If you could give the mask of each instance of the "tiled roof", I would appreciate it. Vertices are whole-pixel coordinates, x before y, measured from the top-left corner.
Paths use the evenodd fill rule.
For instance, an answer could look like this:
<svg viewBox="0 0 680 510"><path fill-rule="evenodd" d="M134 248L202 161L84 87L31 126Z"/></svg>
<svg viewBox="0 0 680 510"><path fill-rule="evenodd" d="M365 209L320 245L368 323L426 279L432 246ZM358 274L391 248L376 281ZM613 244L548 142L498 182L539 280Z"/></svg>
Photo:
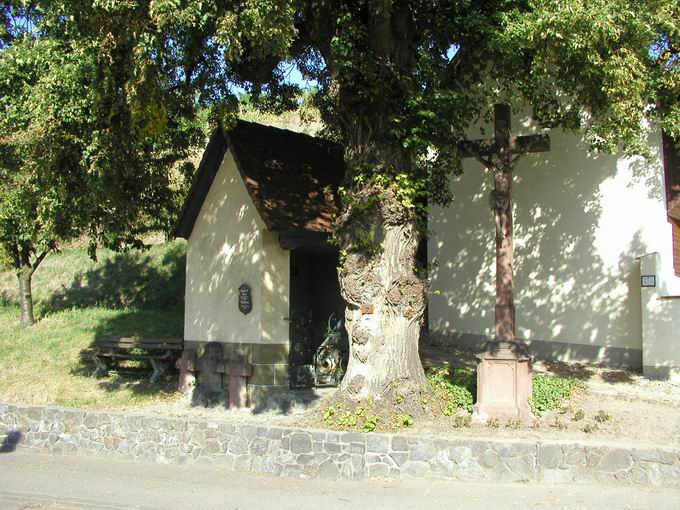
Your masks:
<svg viewBox="0 0 680 510"><path fill-rule="evenodd" d="M247 190L268 229L274 231L301 231L329 233L335 216L338 210L337 190L344 176L343 149L335 143L295 132L238 120L233 129L225 132L220 127L213 132L175 229L175 235L188 239L210 187L227 151L231 150Z"/></svg>

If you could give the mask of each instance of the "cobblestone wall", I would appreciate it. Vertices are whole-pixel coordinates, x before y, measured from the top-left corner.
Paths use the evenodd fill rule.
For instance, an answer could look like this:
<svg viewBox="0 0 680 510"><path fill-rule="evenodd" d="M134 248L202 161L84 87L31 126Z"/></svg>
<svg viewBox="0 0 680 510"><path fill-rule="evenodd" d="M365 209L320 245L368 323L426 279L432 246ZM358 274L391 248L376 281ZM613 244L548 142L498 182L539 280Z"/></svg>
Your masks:
<svg viewBox="0 0 680 510"><path fill-rule="evenodd" d="M59 454L73 454L167 463L219 465L231 470L264 472L279 476L293 477L362 479L369 477L409 477L444 478L460 480L633 483L643 485L680 487L680 449L660 447L639 448L565 441L549 441L409 436L392 434L361 434L234 424L214 421L194 421L116 412L96 412L44 407L0 405L0 452L21 448Z"/></svg>

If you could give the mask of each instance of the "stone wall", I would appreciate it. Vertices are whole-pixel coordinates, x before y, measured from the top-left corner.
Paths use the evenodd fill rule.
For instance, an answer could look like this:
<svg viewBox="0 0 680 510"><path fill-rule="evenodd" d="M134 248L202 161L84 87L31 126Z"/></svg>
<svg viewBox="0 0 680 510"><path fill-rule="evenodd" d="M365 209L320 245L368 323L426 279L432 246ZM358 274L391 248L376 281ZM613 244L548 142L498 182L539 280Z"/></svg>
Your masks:
<svg viewBox="0 0 680 510"><path fill-rule="evenodd" d="M231 424L227 422L179 419L118 412L100 412L29 406L0 405L0 452L17 448L59 454L73 454L168 463L217 465L231 470L260 472L289 477L364 479L378 477L416 477L482 481L518 481L628 483L656 486L680 487L680 448L640 447L573 442L451 437L425 437L396 434L366 434L297 429L257 425Z"/></svg>

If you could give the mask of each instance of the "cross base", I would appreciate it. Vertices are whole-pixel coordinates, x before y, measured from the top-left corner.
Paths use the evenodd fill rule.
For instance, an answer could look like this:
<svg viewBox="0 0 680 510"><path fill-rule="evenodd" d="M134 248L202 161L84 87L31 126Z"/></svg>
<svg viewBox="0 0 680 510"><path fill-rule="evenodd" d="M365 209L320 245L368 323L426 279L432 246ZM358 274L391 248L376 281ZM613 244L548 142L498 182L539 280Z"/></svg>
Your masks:
<svg viewBox="0 0 680 510"><path fill-rule="evenodd" d="M529 421L534 418L527 401L532 395L532 359L529 354L528 347L524 342L516 341L511 342L495 340L485 343L485 352L477 356L478 361L477 374L477 402L473 408L473 422L484 423L492 418L503 419L519 419L523 421Z"/></svg>

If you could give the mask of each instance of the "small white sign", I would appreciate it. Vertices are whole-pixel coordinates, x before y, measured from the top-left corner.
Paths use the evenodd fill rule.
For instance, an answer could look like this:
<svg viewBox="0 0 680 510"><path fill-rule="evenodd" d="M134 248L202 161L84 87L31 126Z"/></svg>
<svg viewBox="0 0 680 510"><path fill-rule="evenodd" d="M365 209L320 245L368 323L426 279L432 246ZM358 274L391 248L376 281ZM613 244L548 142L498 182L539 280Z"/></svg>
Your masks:
<svg viewBox="0 0 680 510"><path fill-rule="evenodd" d="M644 287L655 287L656 285L656 276L654 275L642 275L641 280L641 286Z"/></svg>

